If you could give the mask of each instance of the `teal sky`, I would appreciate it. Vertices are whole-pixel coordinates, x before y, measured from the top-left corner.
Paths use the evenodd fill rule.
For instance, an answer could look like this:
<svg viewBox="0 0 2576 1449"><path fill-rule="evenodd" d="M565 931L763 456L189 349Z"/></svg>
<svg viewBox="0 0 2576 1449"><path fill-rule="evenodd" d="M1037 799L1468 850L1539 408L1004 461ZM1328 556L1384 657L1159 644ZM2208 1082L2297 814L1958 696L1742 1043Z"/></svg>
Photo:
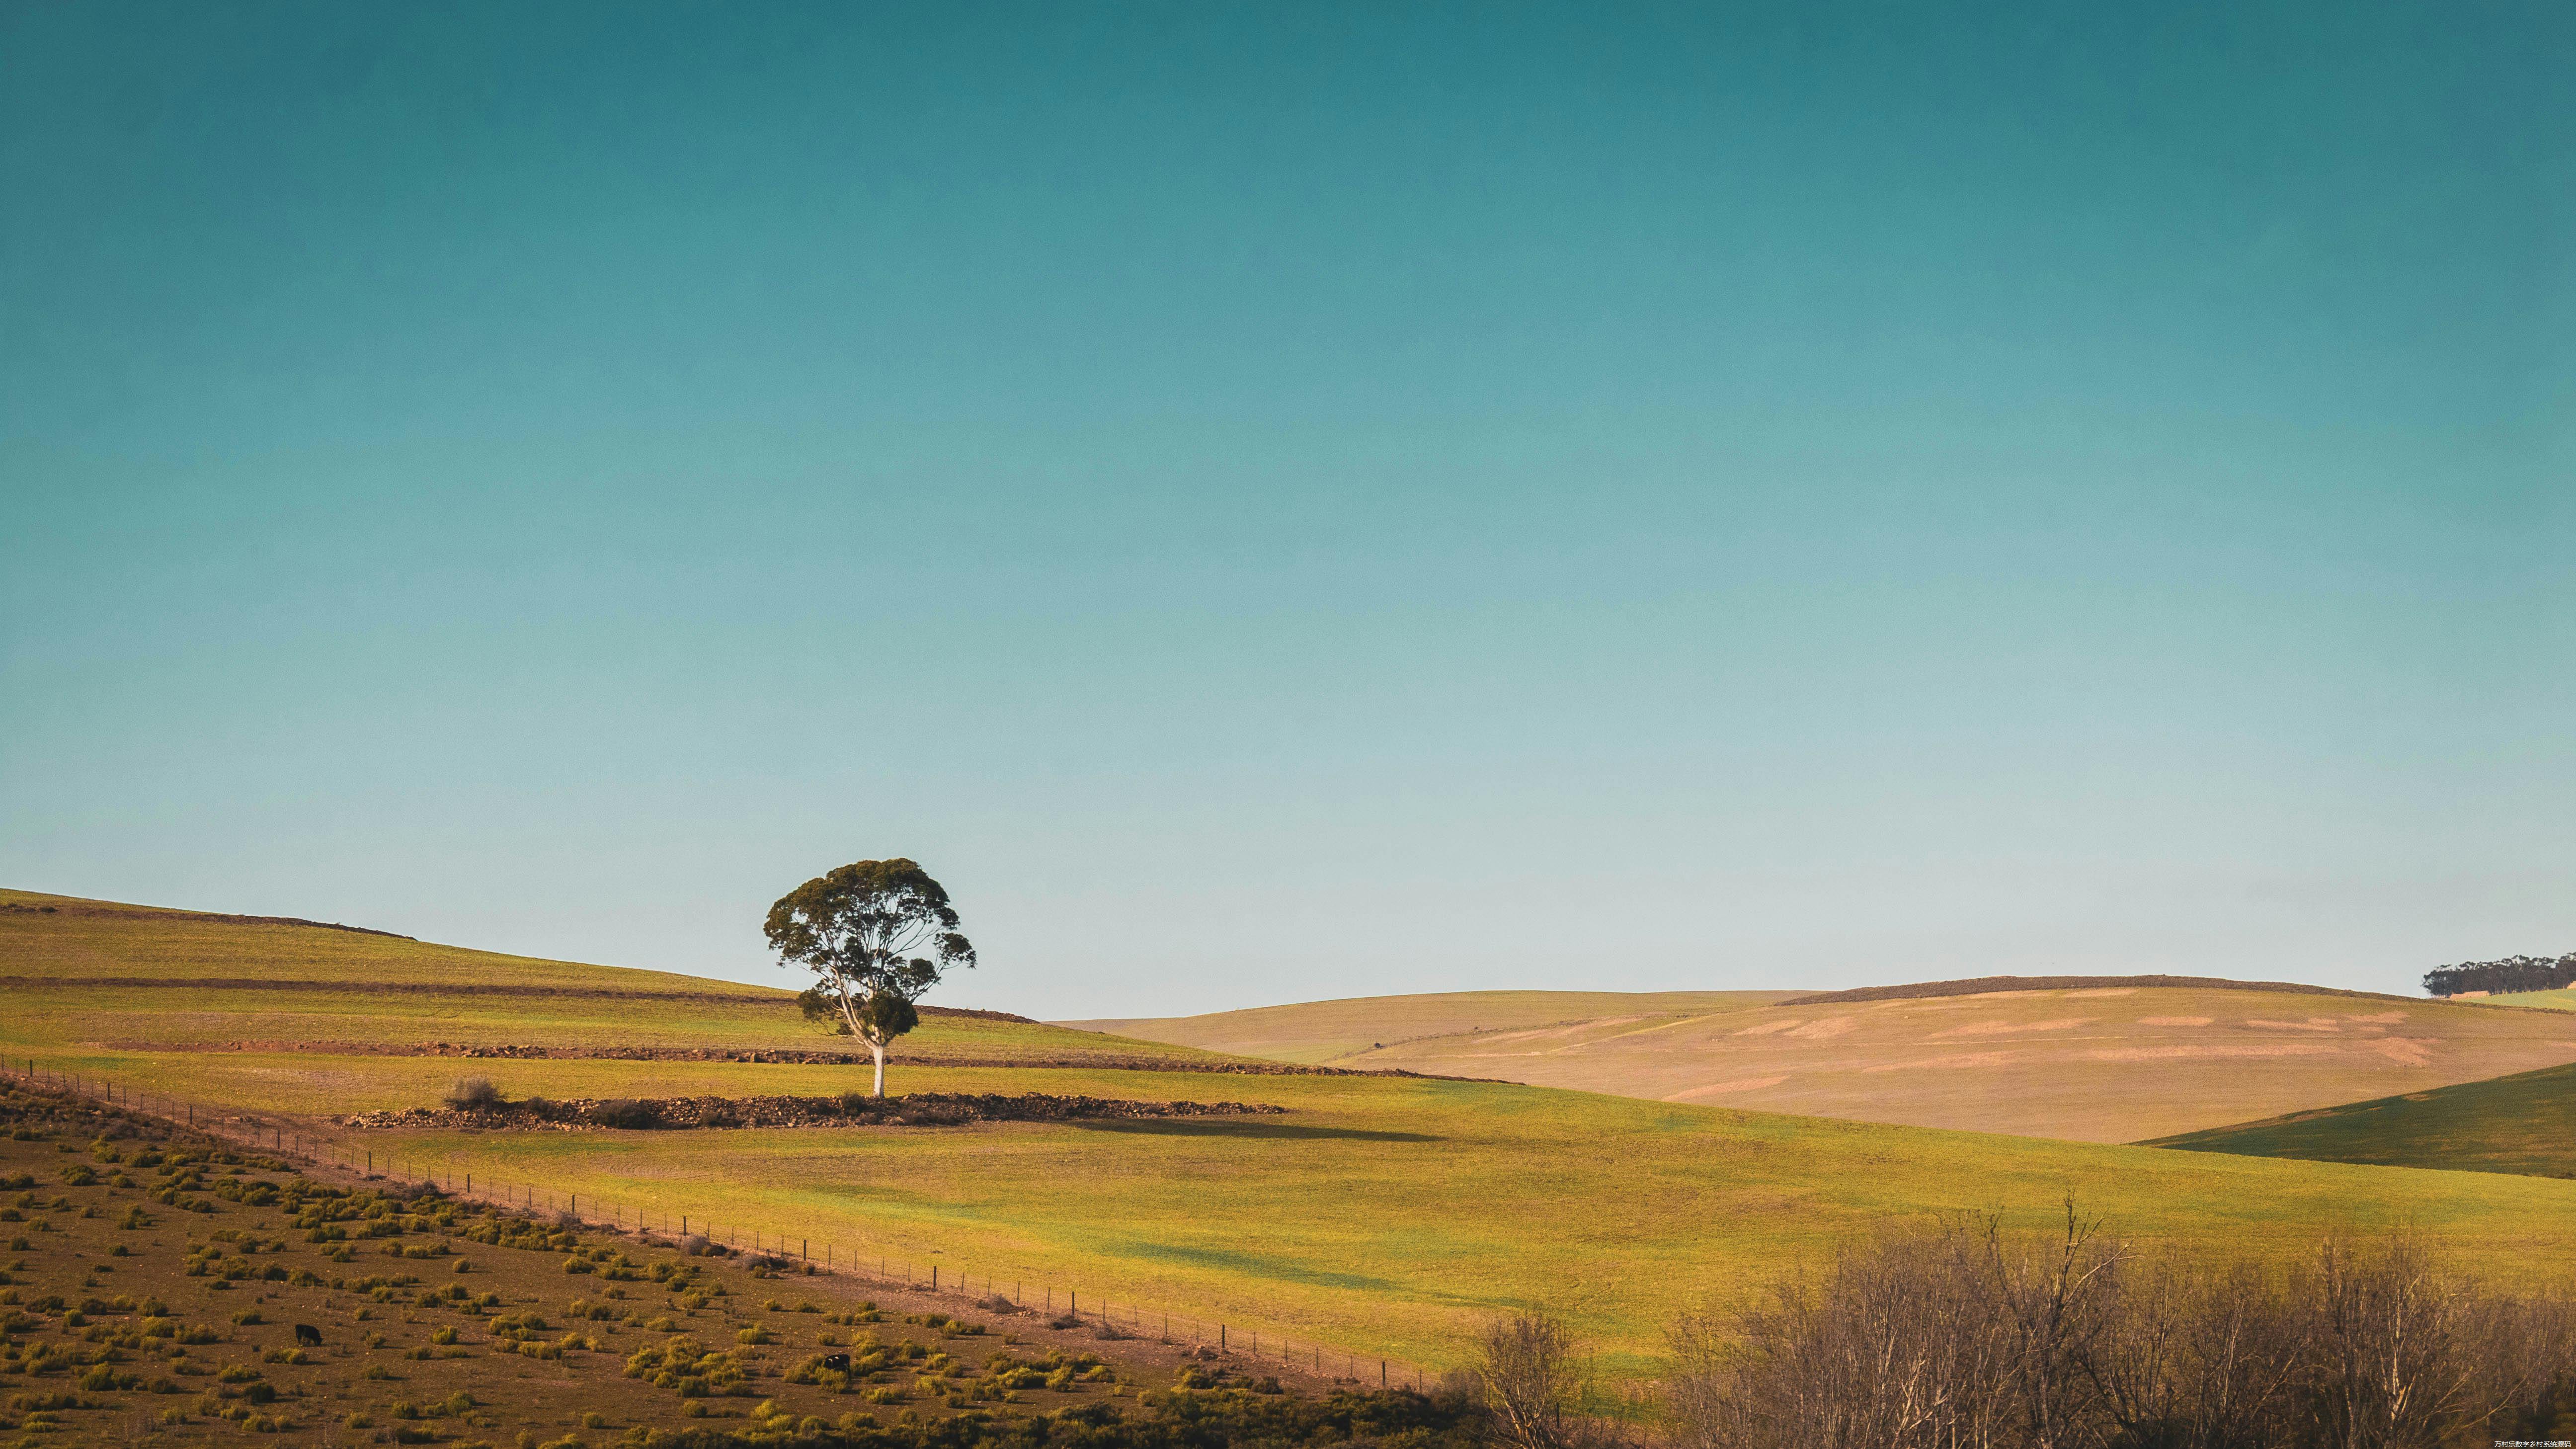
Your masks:
<svg viewBox="0 0 2576 1449"><path fill-rule="evenodd" d="M0 884L158 903L345 920L474 945L762 979L766 903L840 861L908 853L950 884L987 965L932 999L1062 1016L1162 1013L1401 989L1839 985L2004 972L2176 970L2406 990L2433 963L2576 946L2576 17L2568 4L1871 7L3 4L0 57Z"/></svg>

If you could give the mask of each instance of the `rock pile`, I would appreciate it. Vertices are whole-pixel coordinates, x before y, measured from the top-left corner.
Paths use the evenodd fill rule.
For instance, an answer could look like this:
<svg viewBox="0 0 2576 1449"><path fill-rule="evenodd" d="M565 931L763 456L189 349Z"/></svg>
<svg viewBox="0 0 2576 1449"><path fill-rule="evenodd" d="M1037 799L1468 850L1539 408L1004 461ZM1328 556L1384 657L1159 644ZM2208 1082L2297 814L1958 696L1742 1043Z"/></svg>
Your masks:
<svg viewBox="0 0 2576 1449"><path fill-rule="evenodd" d="M1282 1114L1287 1109L1268 1104L1160 1102L1040 1094L988 1095L923 1093L879 1099L856 1094L840 1097L758 1096L738 1099L712 1096L657 1099L527 1099L474 1108L428 1107L354 1114L336 1119L340 1125L358 1128L441 1128L471 1130L679 1130L713 1128L779 1127L955 1126L981 1122L1175 1118Z"/></svg>

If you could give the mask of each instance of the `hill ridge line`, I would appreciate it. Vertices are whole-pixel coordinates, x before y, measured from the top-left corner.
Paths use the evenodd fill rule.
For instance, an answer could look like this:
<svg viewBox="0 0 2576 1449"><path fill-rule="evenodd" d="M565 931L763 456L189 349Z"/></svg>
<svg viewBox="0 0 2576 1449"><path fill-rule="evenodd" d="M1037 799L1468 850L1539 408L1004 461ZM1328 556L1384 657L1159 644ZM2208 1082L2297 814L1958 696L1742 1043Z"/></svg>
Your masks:
<svg viewBox="0 0 2576 1449"><path fill-rule="evenodd" d="M744 984L738 992L698 991L678 989L559 986L519 983L361 982L295 978L224 978L101 976L0 976L0 989L78 988L83 987L153 988L188 987L203 990L294 991L344 991L417 995L481 995L536 998L639 999L695 1003L792 1005L796 998L782 989ZM1002 1011L923 1005L916 1007L922 1015L972 1018L1038 1025L1035 1019Z"/></svg>
<svg viewBox="0 0 2576 1449"><path fill-rule="evenodd" d="M102 1041L83 1045L110 1051L452 1058L462 1060L588 1060L710 1062L777 1065L868 1066L872 1057L862 1053L800 1048L703 1046L550 1046L456 1043L381 1043L311 1040L262 1039L221 1042ZM1499 1079L1456 1076L1393 1068L1349 1068L1220 1056L1209 1059L1118 1055L1103 1050L1099 1055L1019 1057L956 1056L907 1053L896 1060L915 1067L1104 1070L1262 1076L1334 1076L1395 1078L1511 1085Z"/></svg>
<svg viewBox="0 0 2576 1449"><path fill-rule="evenodd" d="M306 927L414 941L416 937L374 928L299 918L195 911L177 908L161 908L83 903L62 905L0 902L0 912L52 915L138 919L188 919L238 925L277 925Z"/></svg>
<svg viewBox="0 0 2576 1449"><path fill-rule="evenodd" d="M2154 974L2115 976L1997 976L1818 992L1784 999L1772 1005L1782 1006L1929 998L2024 991L2167 987L2281 992L2429 1005L2428 999L2384 993L2283 982Z"/></svg>

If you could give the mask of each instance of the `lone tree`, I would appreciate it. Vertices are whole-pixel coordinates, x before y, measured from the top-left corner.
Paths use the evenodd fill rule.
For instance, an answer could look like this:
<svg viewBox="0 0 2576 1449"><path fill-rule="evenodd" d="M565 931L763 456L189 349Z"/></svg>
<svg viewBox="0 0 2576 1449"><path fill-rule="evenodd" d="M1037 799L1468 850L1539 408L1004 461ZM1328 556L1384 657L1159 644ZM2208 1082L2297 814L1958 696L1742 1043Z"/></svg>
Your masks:
<svg viewBox="0 0 2576 1449"><path fill-rule="evenodd" d="M765 921L765 937L784 959L815 971L819 981L798 998L807 1018L830 1022L835 1033L856 1035L870 1045L875 1067L874 1095L884 1096L885 1051L891 1041L919 1024L914 1001L941 980L946 969L974 967L976 955L942 886L909 858L851 863L808 881L775 903Z"/></svg>

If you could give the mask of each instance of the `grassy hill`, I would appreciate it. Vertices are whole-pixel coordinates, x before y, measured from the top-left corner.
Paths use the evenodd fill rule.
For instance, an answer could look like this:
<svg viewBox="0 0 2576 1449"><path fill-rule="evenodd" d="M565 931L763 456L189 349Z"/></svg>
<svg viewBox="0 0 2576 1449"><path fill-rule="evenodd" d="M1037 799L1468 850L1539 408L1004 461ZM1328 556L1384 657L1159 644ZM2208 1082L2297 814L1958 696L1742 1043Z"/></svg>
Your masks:
<svg viewBox="0 0 2576 1449"><path fill-rule="evenodd" d="M1295 1063L1323 1063L1420 1039L1480 1031L1538 1027L1621 1015L1710 1012L1779 1000L1797 993L1706 991L1643 993L1544 991L1479 991L1340 999L1169 1018L1101 1019L1058 1023L1073 1028Z"/></svg>
<svg viewBox="0 0 2576 1449"><path fill-rule="evenodd" d="M1698 993L1686 1001L1596 993L1477 993L1456 997L1388 997L1120 1025L1128 1033L1258 1055L1506 1080L1655 1099L2096 1142L2134 1141L2378 1095L2418 1090L2576 1061L2576 1018L2459 1003L2235 983L2155 984L2171 977L1950 994L1944 987L1884 988L1795 999L1755 993ZM1326 1051L1369 1029L1383 1045ZM1398 1039L1405 1027L1449 1024L1449 1032Z"/></svg>
<svg viewBox="0 0 2576 1449"><path fill-rule="evenodd" d="M336 1116L433 1102L462 1070L490 1076L508 1094L558 1097L827 1094L858 1084L850 1067L727 1060L482 1060L416 1055L419 1041L727 1043L753 1031L810 1043L783 994L297 927L140 913L81 915L0 910L0 973L16 978L0 1052L334 1138L352 1148L641 1211L825 1240L997 1280L1067 1284L1093 1297L1187 1310L1417 1363L1450 1364L1487 1314L1539 1303L1567 1314L1615 1373L1653 1373L1663 1327L1682 1306L1740 1304L1853 1235L1919 1215L1994 1207L2027 1226L2045 1223L2067 1193L2145 1242L2296 1253L2321 1226L2413 1223L2464 1251L2503 1252L2546 1272L2576 1268L2576 1183L2046 1141L1805 1118L1508 1084L1341 1075L1240 1075L1219 1055L1013 1022L934 1017L899 1066L895 1088L1275 1104L1283 1116L1211 1119L993 1123L975 1127L608 1132L347 1129ZM277 978L321 985L176 992L98 983L138 975L144 961L212 979L238 979L243 960L277 952ZM363 984L388 960L435 974L449 994L371 998ZM495 995L467 988L534 984L600 994ZM85 959L83 983L51 962Z"/></svg>
<svg viewBox="0 0 2576 1449"><path fill-rule="evenodd" d="M2563 990L2513 993L2487 998L2487 1003L2495 1005L2534 1007L2552 1010L2576 1012L2576 990Z"/></svg>
<svg viewBox="0 0 2576 1449"><path fill-rule="evenodd" d="M678 974L505 955L332 925L135 906L0 890L0 979L8 983L16 1020L0 1023L0 1041L74 1043L143 1051L285 1049L338 1045L376 1050L426 1045L693 1048L814 1051L855 1050L802 1018L790 991ZM1129 1041L988 1014L943 1013L933 1005L894 1053L897 1062L1058 1060L1092 1064L1199 1059L1207 1054L1159 1042Z"/></svg>
<svg viewBox="0 0 2576 1449"><path fill-rule="evenodd" d="M40 1209L20 1198L12 1259L7 1318L12 1345L39 1345L12 1362L11 1443L132 1444L145 1437L160 1445L238 1442L248 1433L319 1443L579 1443L582 1428L678 1430L744 1417L754 1399L794 1416L877 1416L882 1449L965 1438L933 1428L966 1410L1011 1419L1082 1406L1087 1418L1137 1410L1125 1387L1169 1385L1185 1351L1137 1337L1105 1342L1087 1326L1050 1327L1039 1314L967 1307L963 1294L850 1275L760 1279L748 1255L690 1256L616 1232L555 1232L473 1201L386 1198L331 1172L312 1177L231 1144L0 1081L0 1178L41 1180L51 1201ZM275 1235L282 1210L361 1233L378 1224L402 1259L370 1252L362 1267L323 1231ZM135 1336L112 1361L130 1367L81 1376L57 1351L90 1331ZM697 1361L703 1349L726 1355L698 1379L711 1398L684 1398L673 1379L625 1372L630 1353L659 1366ZM273 1394L235 1397L220 1416L194 1394L237 1384L266 1384ZM622 1269L623 1287L563 1270L572 1254ZM1236 1358L1233 1384L1270 1372L1304 1388L1292 1366ZM393 1310L375 1290L390 1277L412 1289ZM899 1413L926 1426L918 1435L884 1423ZM968 1326L944 1331L921 1317L932 1312ZM300 1346L298 1324L321 1342Z"/></svg>
<svg viewBox="0 0 2576 1449"><path fill-rule="evenodd" d="M2576 1066L2567 1066L2359 1102L2170 1137L2150 1145L2272 1157L2567 1178L2576 1177Z"/></svg>

